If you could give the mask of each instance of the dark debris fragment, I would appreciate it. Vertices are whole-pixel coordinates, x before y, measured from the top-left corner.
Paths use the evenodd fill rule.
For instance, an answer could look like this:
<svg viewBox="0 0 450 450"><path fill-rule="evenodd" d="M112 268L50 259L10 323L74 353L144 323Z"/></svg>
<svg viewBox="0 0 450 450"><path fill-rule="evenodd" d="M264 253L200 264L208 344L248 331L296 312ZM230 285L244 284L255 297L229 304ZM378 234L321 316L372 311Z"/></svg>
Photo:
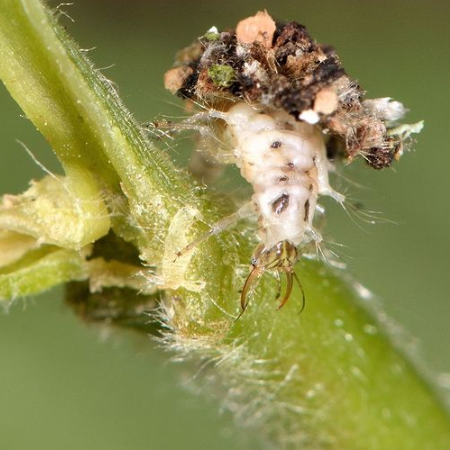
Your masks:
<svg viewBox="0 0 450 450"><path fill-rule="evenodd" d="M236 29L220 32L213 28L191 45L178 54L175 67L166 73L165 82L166 88L181 97L201 105L225 110L234 102L245 101L264 111L283 109L296 118L320 126L329 138L330 150L334 157L351 159L362 155L374 169L389 167L394 159L400 157L403 140L409 133L403 129L397 135L391 132L395 122L403 116L404 108L400 103L387 99L363 100L364 93L357 82L347 75L336 52L331 46L319 44L312 39L304 26L296 22L284 23L274 21L267 12L261 12L238 23Z"/></svg>

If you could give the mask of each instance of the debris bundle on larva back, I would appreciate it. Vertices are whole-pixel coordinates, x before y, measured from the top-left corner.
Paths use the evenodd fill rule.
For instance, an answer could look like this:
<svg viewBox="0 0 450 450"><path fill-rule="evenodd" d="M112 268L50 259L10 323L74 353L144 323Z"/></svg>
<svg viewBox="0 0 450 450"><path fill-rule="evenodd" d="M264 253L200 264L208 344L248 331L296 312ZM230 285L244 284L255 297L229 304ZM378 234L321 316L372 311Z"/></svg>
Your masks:
<svg viewBox="0 0 450 450"><path fill-rule="evenodd" d="M389 98L365 100L358 83L346 74L333 47L316 43L303 26L295 22L287 23L276 22L264 11L254 16L239 22L235 30L220 32L214 27L190 46L178 53L175 67L166 73L165 84L170 91L205 109L188 120L198 128L205 127L217 138L213 148L202 149L219 162L236 164L254 191L251 202L234 215L239 218L252 214L258 215L260 225L259 236L261 242L255 251L252 260L253 268L243 288L241 300L244 310L248 291L265 270L287 273L287 290L280 306L288 299L295 274L293 267L305 244L321 241L320 233L312 226L318 195L329 195L341 204L345 198L329 186L328 173L331 166L330 158L352 160L360 155L375 169L387 168L402 155L404 141L411 133L420 131L422 124L397 126L405 111L404 105ZM219 232L234 221L225 219L207 235Z"/></svg>

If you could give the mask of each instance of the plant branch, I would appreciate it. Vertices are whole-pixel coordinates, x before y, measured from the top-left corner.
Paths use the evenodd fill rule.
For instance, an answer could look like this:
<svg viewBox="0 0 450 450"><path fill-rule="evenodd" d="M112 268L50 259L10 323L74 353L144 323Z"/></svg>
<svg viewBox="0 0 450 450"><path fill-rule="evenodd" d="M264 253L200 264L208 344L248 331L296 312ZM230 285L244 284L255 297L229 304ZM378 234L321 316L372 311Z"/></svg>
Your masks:
<svg viewBox="0 0 450 450"><path fill-rule="evenodd" d="M155 308L155 292L159 291L166 329L162 340L181 355L210 363L204 377L222 388L224 404L234 410L238 421L259 430L260 435L276 448L346 450L397 449L445 450L450 447L449 418L437 395L397 344L394 329L374 317L372 301L363 300L343 271L338 272L321 262L304 259L297 268L307 296L306 310L300 315L301 293L295 289L289 304L276 313L276 283L267 273L252 298L248 309L238 322L233 321L239 311L239 291L248 272L248 262L255 244L254 232L244 224L211 239L177 259L173 256L232 209L231 204L218 207L214 197L197 186L185 173L175 170L168 158L151 144L120 101L111 85L88 61L38 0L0 0L0 77L30 119L49 142L64 167L66 177L48 177L34 184L21 196L4 196L0 209L0 298L12 298L37 292L59 283L84 280L82 285L70 284L68 300L78 314L90 321L113 322L147 332L142 310ZM137 290L143 290L147 295L138 296Z"/></svg>

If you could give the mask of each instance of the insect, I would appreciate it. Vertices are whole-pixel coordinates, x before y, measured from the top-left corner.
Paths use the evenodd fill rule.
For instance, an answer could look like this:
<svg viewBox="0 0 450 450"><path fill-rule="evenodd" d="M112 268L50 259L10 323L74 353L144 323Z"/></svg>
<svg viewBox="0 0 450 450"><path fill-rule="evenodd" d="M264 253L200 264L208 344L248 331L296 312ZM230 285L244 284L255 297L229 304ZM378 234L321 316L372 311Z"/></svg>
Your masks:
<svg viewBox="0 0 450 450"><path fill-rule="evenodd" d="M254 193L250 202L241 209L240 217L252 214L259 215L259 230L258 234L260 241L251 258L252 268L241 291L241 307L243 312L246 308L248 294L260 276L267 270L285 274L287 280L286 291L277 309L282 307L291 296L294 278L301 288L301 283L293 269L300 256L299 248L312 241L320 243L322 235L312 227L318 195L329 195L341 204L346 198L330 186L328 174L330 163L327 158L323 133L312 124L297 120L282 110L274 111L265 111L242 101L233 105L227 112L209 111L210 115L226 124L221 134L220 139L225 149L231 148L233 152L227 152L226 162L235 164L240 168L241 174L252 186ZM206 235L195 241L178 253L178 257L211 235L216 234L239 218L234 216L217 225ZM225 160L216 152L217 159Z"/></svg>
<svg viewBox="0 0 450 450"><path fill-rule="evenodd" d="M331 189L328 179L328 162L322 133L311 124L296 119L283 111L267 112L259 110L246 103L238 103L230 108L224 119L228 126L224 134L226 139L232 146L236 165L240 168L241 174L253 186L252 202L259 216L259 244L252 256L252 269L242 289L241 300L242 311L247 306L246 298L249 290L260 275L269 270L285 273L287 280L286 292L279 306L280 309L290 297L294 278L300 283L294 271L294 266L299 258L298 247L313 240L319 242L321 238L319 233L313 229L313 221L318 195L329 195L340 203L344 202L344 196Z"/></svg>
<svg viewBox="0 0 450 450"><path fill-rule="evenodd" d="M294 279L302 287L294 269L304 247L311 242L320 243L322 238L313 225L318 196L329 196L342 205L346 198L329 185L329 172L332 165L326 154L349 161L361 155L375 170L387 167L402 154L404 139L412 132L420 131L421 124L397 126L396 122L405 112L403 105L388 98L365 100L357 83L347 76L337 55L331 47L316 43L299 23L277 23L264 11L240 22L235 30L219 33L215 27L179 54L176 66L167 72L165 78L166 88L206 110L191 117L184 124L202 132L212 133L217 142L207 150L219 162L235 164L254 190L251 201L234 214L217 223L209 232L178 252L178 257L210 236L220 232L240 218L256 214L259 220L259 244L251 257L252 268L241 291L242 313L248 304L248 296L258 279L267 271L286 275L286 289L278 309L286 303L292 292Z"/></svg>

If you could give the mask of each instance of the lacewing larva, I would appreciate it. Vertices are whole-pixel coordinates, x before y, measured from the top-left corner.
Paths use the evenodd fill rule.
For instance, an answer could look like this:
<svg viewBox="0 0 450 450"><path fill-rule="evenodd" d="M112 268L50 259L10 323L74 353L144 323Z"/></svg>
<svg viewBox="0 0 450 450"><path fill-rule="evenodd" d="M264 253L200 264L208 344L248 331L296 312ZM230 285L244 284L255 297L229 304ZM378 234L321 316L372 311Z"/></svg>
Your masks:
<svg viewBox="0 0 450 450"><path fill-rule="evenodd" d="M350 161L360 156L375 170L387 167L402 155L405 140L412 133L420 131L422 123L397 126L405 111L404 105L389 98L365 100L359 85L346 74L333 47L316 43L303 26L295 22L283 23L274 21L266 11L239 22L235 30L220 32L214 27L178 55L175 67L167 72L165 78L166 88L204 110L186 120L182 126L214 136L200 150L219 163L235 164L254 190L251 200L236 213L220 221L209 232L178 252L179 256L208 237L219 232L240 218L253 214L259 218L259 243L252 256L252 268L241 292L241 311L246 309L248 293L262 274L268 270L286 274L286 290L278 308L283 306L291 294L294 279L301 285L294 269L304 246L311 242L321 243L321 234L313 225L318 196L327 195L342 204L346 199L329 185L330 158Z"/></svg>

